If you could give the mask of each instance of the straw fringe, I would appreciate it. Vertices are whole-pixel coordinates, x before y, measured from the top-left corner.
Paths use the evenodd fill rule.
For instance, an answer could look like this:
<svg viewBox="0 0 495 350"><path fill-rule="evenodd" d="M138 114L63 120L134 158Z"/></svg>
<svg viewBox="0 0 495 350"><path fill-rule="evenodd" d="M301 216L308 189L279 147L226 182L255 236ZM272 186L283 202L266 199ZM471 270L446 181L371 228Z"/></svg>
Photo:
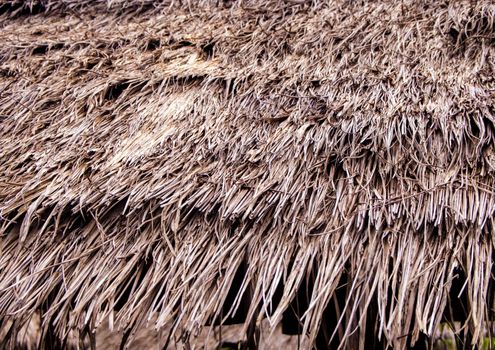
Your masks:
<svg viewBox="0 0 495 350"><path fill-rule="evenodd" d="M309 307L301 320L310 345L315 340L325 309L345 275L347 298L335 336L341 335L342 346L363 348L367 311L371 302L378 304L377 334L399 350L422 332L432 336L441 320L457 270L465 273L470 312L467 323L477 343L491 314L490 287L493 253L494 179L494 6L490 1L424 2L272 1L209 2L73 1L2 1L0 12L0 114L0 319L15 320L20 327L42 309L43 333L51 326L62 340L69 331L92 332L105 321L130 332L150 323L158 329L172 324L172 335L186 339L212 320L229 316L221 311L236 272L244 262L248 264L231 315L247 290L251 296L246 326L266 316L274 328L306 279L315 276ZM273 303L280 284L283 288L281 302Z"/></svg>

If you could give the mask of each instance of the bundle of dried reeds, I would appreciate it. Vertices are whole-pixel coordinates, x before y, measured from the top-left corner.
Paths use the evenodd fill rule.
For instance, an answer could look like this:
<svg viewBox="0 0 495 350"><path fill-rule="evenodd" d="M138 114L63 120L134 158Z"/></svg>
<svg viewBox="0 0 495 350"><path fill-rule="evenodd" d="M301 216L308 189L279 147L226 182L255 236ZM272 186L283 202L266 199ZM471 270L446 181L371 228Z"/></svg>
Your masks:
<svg viewBox="0 0 495 350"><path fill-rule="evenodd" d="M495 5L490 1L293 1L247 1L56 0L0 2L0 321L10 325L4 341L14 344L17 332L35 315L41 314L41 335L62 339L70 332L90 335L103 321L124 331L124 343L133 338L132 330L145 326L171 329L171 339L187 339L206 325L229 317L245 306L246 329L266 317L275 328L304 286L310 285L304 312L299 313L301 330L313 344L326 310L342 292L336 323L326 331L344 347L365 346L367 330L398 350L416 341L421 332L430 336L454 303L449 293L458 273L465 276L458 293L464 296L467 311L463 320L475 344L494 311L492 270L494 241ZM232 282L241 270L240 284Z"/></svg>

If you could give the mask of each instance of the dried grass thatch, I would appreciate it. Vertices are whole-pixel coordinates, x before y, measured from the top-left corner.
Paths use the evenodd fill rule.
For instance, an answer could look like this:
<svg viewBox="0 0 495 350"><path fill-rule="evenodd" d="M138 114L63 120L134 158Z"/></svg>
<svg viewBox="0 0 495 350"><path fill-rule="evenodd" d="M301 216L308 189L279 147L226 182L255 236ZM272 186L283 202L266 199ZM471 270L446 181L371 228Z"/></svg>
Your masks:
<svg viewBox="0 0 495 350"><path fill-rule="evenodd" d="M16 332L35 315L42 314L42 333L63 339L69 331L89 335L104 322L124 331L124 343L139 327L171 328L171 339L187 339L206 325L246 305L246 329L266 317L275 328L303 286L310 286L307 309L301 316L301 330L312 344L328 307L342 290L345 302L339 308L337 327L329 329L343 346L364 348L366 328L397 350L405 347L422 333L432 335L452 301L449 291L459 272L466 277L458 293L465 295L468 312L464 320L475 344L493 314L492 265L494 255L495 111L495 5L490 1L387 1L315 0L243 1L57 0L2 1L0 7L0 310L0 321L10 325L5 341L14 342ZM236 296L227 309L224 301L234 289ZM241 282L230 288L237 272L242 271ZM372 305L377 318L369 322Z"/></svg>

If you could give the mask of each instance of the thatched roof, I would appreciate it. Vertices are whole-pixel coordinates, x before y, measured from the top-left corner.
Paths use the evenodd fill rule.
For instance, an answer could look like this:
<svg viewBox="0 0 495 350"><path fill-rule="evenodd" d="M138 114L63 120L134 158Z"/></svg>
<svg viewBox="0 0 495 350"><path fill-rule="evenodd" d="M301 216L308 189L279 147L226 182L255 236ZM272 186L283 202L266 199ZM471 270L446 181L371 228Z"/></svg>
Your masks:
<svg viewBox="0 0 495 350"><path fill-rule="evenodd" d="M313 342L327 306L339 290L345 290L345 303L339 311L337 336L344 346L363 344L369 309L374 304L377 317L373 332L397 349L421 334L432 335L452 302L449 291L458 274L465 275L460 293L466 296L468 311L465 321L475 343L492 314L491 270L494 255L495 119L495 7L491 1L401 1L299 0L257 1L43 0L23 1L2 0L0 7L0 294L0 320L11 323L9 336L41 311L43 328L62 338L69 332L91 332L108 319L112 328L123 330L127 341L137 327L172 327L172 338L193 336L204 325L246 306L246 326L265 317L275 328L302 286L310 285L308 307L301 316L301 331ZM221 306L232 290L238 296L227 309ZM231 286L241 270L241 282Z"/></svg>

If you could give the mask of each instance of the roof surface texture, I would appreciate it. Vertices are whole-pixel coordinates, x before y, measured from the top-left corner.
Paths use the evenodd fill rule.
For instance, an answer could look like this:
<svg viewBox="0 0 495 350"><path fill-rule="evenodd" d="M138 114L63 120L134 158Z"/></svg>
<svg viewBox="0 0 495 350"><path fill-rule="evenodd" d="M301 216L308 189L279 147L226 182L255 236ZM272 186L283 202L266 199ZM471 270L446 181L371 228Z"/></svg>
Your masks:
<svg viewBox="0 0 495 350"><path fill-rule="evenodd" d="M363 346L369 305L376 305L375 333L395 348L403 348L421 333L433 335L451 301L448 292L460 271L466 278L461 291L470 309L465 321L476 343L492 313L491 273L494 254L495 168L495 5L490 1L261 1L173 1L125 0L2 1L0 9L0 318L13 324L12 333L41 311L43 327L61 338L69 331L91 332L108 319L114 329L133 330L143 326L172 329L172 339L191 336L203 325L246 306L244 295L249 291L245 327L266 317L274 328L302 286L312 279L308 305L301 317L301 330L310 344L316 337L325 309L339 289L345 290L345 302L339 313L337 338L346 347ZM222 305L233 289L238 296L227 310ZM239 269L243 277L230 288Z"/></svg>

